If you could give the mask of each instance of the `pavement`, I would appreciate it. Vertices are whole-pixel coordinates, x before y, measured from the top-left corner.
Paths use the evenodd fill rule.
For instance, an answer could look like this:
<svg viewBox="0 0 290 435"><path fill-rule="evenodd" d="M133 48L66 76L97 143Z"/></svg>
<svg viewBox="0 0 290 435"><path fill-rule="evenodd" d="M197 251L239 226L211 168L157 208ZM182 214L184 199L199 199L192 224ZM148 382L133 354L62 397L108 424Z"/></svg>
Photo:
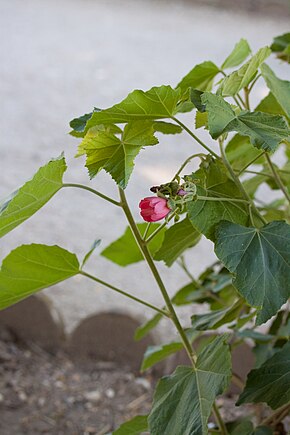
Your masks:
<svg viewBox="0 0 290 435"><path fill-rule="evenodd" d="M64 150L69 168L65 176L66 182L85 183L116 198L116 189L109 175L103 172L90 183L82 159L74 159L78 141L68 135L70 120L96 107L108 107L124 98L132 90L138 88L146 90L155 85L166 84L174 85L196 64L208 59L220 64L241 37L246 37L254 51L271 42L273 37L289 30L289 19L215 9L182 2L139 0L8 0L0 0L0 97L1 105L0 128L0 164L1 170L0 197L4 197L28 180L41 165ZM2 239L0 254L2 258L18 245L34 242L60 245L82 257L96 238L101 238L103 248L123 233L126 223L121 211L83 191L63 188L40 212ZM63 317L67 331L71 331L82 319L95 313L106 311L126 312L141 320L149 316L150 311L82 277L76 277L49 289L46 293ZM138 218L138 201L149 194L149 186L167 181L186 157L200 149L185 133L179 136L160 137L160 145L140 154L136 160L136 168L127 191L134 215ZM95 254L86 268L89 272L151 302L162 305L160 294L144 263L139 263L123 269ZM212 244L204 239L187 257L189 268L195 276L214 259ZM188 281L177 265L168 269L160 263L160 270L171 294ZM271 59L280 78L287 78L286 67ZM262 81L257 88L257 98L266 94ZM186 115L188 125L193 124L193 117ZM202 132L200 136L211 142Z"/></svg>

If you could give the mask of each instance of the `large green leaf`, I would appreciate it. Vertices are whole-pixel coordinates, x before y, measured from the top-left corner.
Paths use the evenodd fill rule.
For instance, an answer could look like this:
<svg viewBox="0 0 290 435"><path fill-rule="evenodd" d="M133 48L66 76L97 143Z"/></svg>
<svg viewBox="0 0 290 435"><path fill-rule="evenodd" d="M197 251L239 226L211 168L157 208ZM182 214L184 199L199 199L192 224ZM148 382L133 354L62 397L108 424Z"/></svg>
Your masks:
<svg viewBox="0 0 290 435"><path fill-rule="evenodd" d="M216 329L221 326L225 324L229 323L238 318L241 311L243 307L243 301L239 299L234 305L230 307L225 309L212 311L208 313L202 314L196 314L191 317L192 325L193 329L200 331Z"/></svg>
<svg viewBox="0 0 290 435"><path fill-rule="evenodd" d="M182 253L187 249L196 245L199 241L201 236L199 232L194 228L190 220L186 217L184 220L175 224L167 230L166 230L161 248L155 253L154 258L155 260L159 261L163 260L167 266L171 266Z"/></svg>
<svg viewBox="0 0 290 435"><path fill-rule="evenodd" d="M239 398L237 404L239 405L244 403L255 402L253 403L266 402L272 409L276 409L290 401L290 342L288 342L280 351L276 353L260 367L251 371L248 376L245 388Z"/></svg>
<svg viewBox="0 0 290 435"><path fill-rule="evenodd" d="M126 266L130 264L138 262L143 260L143 257L137 245L134 237L129 226L126 230L122 236L107 247L101 252L101 255L121 266ZM153 256L159 248L160 250L166 229L164 228L149 242L148 246L150 251ZM153 223L150 226L148 233L148 236L152 234L161 224ZM139 230L142 236L147 228L147 223L141 223L137 225Z"/></svg>
<svg viewBox="0 0 290 435"><path fill-rule="evenodd" d="M290 290L289 286L290 278L290 226L282 221L273 221L260 229L243 227L243 226L224 221L217 227L215 252L218 257L234 275L233 283L250 305L259 308L259 312L257 316L257 324L263 323L273 316L284 303L286 302L290 295Z"/></svg>
<svg viewBox="0 0 290 435"><path fill-rule="evenodd" d="M198 200L187 203L188 216L194 227L208 238L214 241L215 237L215 227L221 220L226 219L233 222L244 224L248 223L248 213L246 205L241 202L233 202L231 198L242 199L241 193L233 181L228 178L226 171L222 163L218 160L210 160L201 164L200 170L193 174L193 178L199 177L203 182L198 186L197 191L199 196L218 198L226 198L228 201L222 201Z"/></svg>
<svg viewBox="0 0 290 435"><path fill-rule="evenodd" d="M147 431L148 427L147 419L147 415L139 415L128 421L124 423L115 431L114 431L112 435L138 435L143 432Z"/></svg>
<svg viewBox="0 0 290 435"><path fill-rule="evenodd" d="M178 342L174 342L161 345L150 346L147 348L143 358L141 369L141 373L142 372L148 369L157 363L165 359L169 356L183 349L183 345L182 343L177 341Z"/></svg>
<svg viewBox="0 0 290 435"><path fill-rule="evenodd" d="M5 308L15 303L40 290L46 288L71 277L79 273L79 263L75 255L57 246L50 246L35 244L23 245L14 250L3 260L0 272L0 309Z"/></svg>
<svg viewBox="0 0 290 435"><path fill-rule="evenodd" d="M246 39L241 39L235 46L233 50L223 63L221 68L223 69L232 68L237 66L241 64L251 53L251 49Z"/></svg>
<svg viewBox="0 0 290 435"><path fill-rule="evenodd" d="M198 356L195 368L182 366L178 367L172 375L164 377L159 382L154 397L152 410L149 416L149 427L151 435L206 435L208 432L207 424L212 408L216 396L223 393L229 383L231 375L231 367L230 354L225 336L221 336L214 339Z"/></svg>
<svg viewBox="0 0 290 435"><path fill-rule="evenodd" d="M40 168L33 178L22 186L22 187L0 203L0 237L1 237L26 220L42 207L62 186L62 178L66 168L65 159L61 155L58 159L52 160L44 166Z"/></svg>
<svg viewBox="0 0 290 435"><path fill-rule="evenodd" d="M78 155L85 152L87 156L86 163L91 179L102 169L104 169L109 172L118 185L122 188L126 187L134 166L134 160L143 146L153 145L158 143L157 139L154 135L154 129L151 121L134 121L126 124L121 139L112 133L104 131L92 131L92 129L88 132L80 145Z"/></svg>
<svg viewBox="0 0 290 435"><path fill-rule="evenodd" d="M220 96L205 92L201 98L206 107L208 114L208 125L211 136L216 139L222 134L228 132L235 131L244 136L248 136L252 144L258 148L261 148L267 151L274 151L282 140L286 139L290 136L290 131L286 121L283 116L260 112L254 112L244 111L237 115L229 104Z"/></svg>
<svg viewBox="0 0 290 435"><path fill-rule="evenodd" d="M211 61L206 61L197 65L180 81L176 87L180 89L183 95L188 89L188 88L192 88L197 89L203 91L211 89L213 80L216 75L220 72L219 68Z"/></svg>
<svg viewBox="0 0 290 435"><path fill-rule="evenodd" d="M266 63L261 66L261 73L267 84L272 93L287 115L290 118L290 82L288 81L279 79L272 70Z"/></svg>
<svg viewBox="0 0 290 435"><path fill-rule="evenodd" d="M255 76L259 67L267 58L271 53L270 47L264 47L259 50L254 56L239 69L231 74L223 80L220 89L223 96L232 96L236 94L243 88L247 86L252 80Z"/></svg>
<svg viewBox="0 0 290 435"><path fill-rule="evenodd" d="M115 105L110 108L99 111L95 111L87 122L85 129L85 133L90 128L100 124L127 123L131 121L150 120L164 119L172 117L176 112L176 106L180 96L180 91L172 89L170 86L162 86L158 87L154 87L148 91L136 90L132 92L121 102Z"/></svg>

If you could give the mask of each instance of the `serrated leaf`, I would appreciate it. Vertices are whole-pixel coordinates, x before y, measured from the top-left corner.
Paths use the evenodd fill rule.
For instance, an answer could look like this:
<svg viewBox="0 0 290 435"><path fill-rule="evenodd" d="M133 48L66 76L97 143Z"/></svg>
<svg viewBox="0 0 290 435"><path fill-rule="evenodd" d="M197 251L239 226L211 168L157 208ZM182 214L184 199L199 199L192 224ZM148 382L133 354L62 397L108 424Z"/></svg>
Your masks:
<svg viewBox="0 0 290 435"><path fill-rule="evenodd" d="M290 401L290 342L287 342L282 349L269 359L260 367L251 371L248 376L245 388L238 400L237 405L240 405L244 403L255 402L253 403L266 402L272 409L276 409Z"/></svg>
<svg viewBox="0 0 290 435"><path fill-rule="evenodd" d="M208 419L211 413L213 403L217 395L222 394L227 387L229 383L231 375L231 369L230 354L225 335L214 339L198 356L195 368L182 366L178 367L172 375L164 377L159 381L155 393L153 403L153 407L148 419L150 431L151 435L206 435L208 431L207 425Z"/></svg>
<svg viewBox="0 0 290 435"><path fill-rule="evenodd" d="M101 252L101 255L121 266L126 266L130 264L138 262L143 260L143 257L137 245L134 237L130 228L128 226L126 230L122 236L107 247ZM148 243L148 247L152 255L159 249L162 243L164 237L165 227ZM161 224L153 223L150 226L147 236L151 235ZM139 230L142 236L147 228L147 223L141 223L137 225Z"/></svg>
<svg viewBox="0 0 290 435"><path fill-rule="evenodd" d="M201 97L203 93L204 92L197 89L191 88L190 91L190 97L191 101L200 113L201 112L205 112L205 108L206 109L204 104L202 104Z"/></svg>
<svg viewBox="0 0 290 435"><path fill-rule="evenodd" d="M236 94L250 83L255 76L261 64L268 58L271 53L270 47L264 47L259 50L254 56L239 69L235 71L223 80L221 85L220 90L223 96L232 96Z"/></svg>
<svg viewBox="0 0 290 435"><path fill-rule="evenodd" d="M165 134L180 134L182 131L182 129L179 125L163 121L157 121L153 123L154 130L157 132L159 132Z"/></svg>
<svg viewBox="0 0 290 435"><path fill-rule="evenodd" d="M47 163L45 166L41 167L31 180L25 183L22 187L0 203L0 238L30 217L51 199L54 194L60 190L63 184L62 180L66 167L65 158L62 156Z"/></svg>
<svg viewBox="0 0 290 435"><path fill-rule="evenodd" d="M243 301L239 299L234 305L230 307L225 309L212 311L208 313L202 314L198 314L191 316L191 321L193 329L200 331L216 329L225 324L229 323L238 318L241 311L243 307Z"/></svg>
<svg viewBox="0 0 290 435"><path fill-rule="evenodd" d="M145 432L148 430L147 415L139 415L128 421L124 423L115 431L114 431L112 435L140 435L140 433Z"/></svg>
<svg viewBox="0 0 290 435"><path fill-rule="evenodd" d="M124 100L110 108L102 110L98 112L94 112L91 118L87 122L85 129L85 133L92 127L96 125L103 124L103 125L110 124L127 123L133 121L155 120L169 118L173 116L176 112L176 106L180 96L180 91L172 89L170 86L162 86L158 87L154 87L147 91L137 90L130 93Z"/></svg>
<svg viewBox="0 0 290 435"><path fill-rule="evenodd" d="M23 299L40 290L51 286L57 283L67 279L79 273L79 263L75 255L57 246L50 246L35 244L23 245L14 250L3 260L0 272L0 309L5 308Z"/></svg>
<svg viewBox="0 0 290 435"><path fill-rule="evenodd" d="M163 317L162 314L158 313L157 313L150 319L135 329L134 340L138 341L145 337L151 330L155 328Z"/></svg>
<svg viewBox="0 0 290 435"><path fill-rule="evenodd" d="M87 157L86 162L86 167L88 168L91 179L102 169L110 173L112 177L121 188L125 188L128 182L134 166L134 160L143 146L154 145L158 143L157 139L154 135L154 129L151 121L137 121L128 123L125 127L121 138L109 132L101 131L93 132L89 131L80 145L81 152L85 152Z"/></svg>
<svg viewBox="0 0 290 435"><path fill-rule="evenodd" d="M181 94L183 95L187 92L189 88L194 88L203 91L212 89L212 83L214 78L220 71L218 67L214 63L210 61L206 61L202 63L195 66L178 84L176 88L181 90Z"/></svg>
<svg viewBox="0 0 290 435"><path fill-rule="evenodd" d="M249 137L243 136L236 134L229 142L226 147L225 151L228 159L232 166L236 170L240 170L248 164L262 152L251 145L251 141L250 143ZM255 164L260 164L265 161L265 157L263 156L255 161Z"/></svg>
<svg viewBox="0 0 290 435"><path fill-rule="evenodd" d="M187 217L184 220L175 224L171 227L165 231L164 238L163 242L159 250L154 254L154 259L158 261L164 261L169 268L185 250L196 245L199 241L201 237L200 233L194 228L191 222Z"/></svg>
<svg viewBox="0 0 290 435"><path fill-rule="evenodd" d="M290 130L284 117L261 112L254 112L244 111L237 115L235 113L229 104L220 96L209 93L204 93L201 98L206 107L208 114L208 125L211 136L216 139L222 134L228 132L235 131L244 136L248 136L252 144L258 148L261 148L267 151L275 151L280 142L290 136Z"/></svg>
<svg viewBox="0 0 290 435"><path fill-rule="evenodd" d="M233 284L251 306L259 308L256 324L261 324L270 319L287 300L290 295L289 283L290 279L290 226L282 221L273 221L260 229L243 227L243 226L224 221L219 224L216 231L216 240L215 251L217 256L234 275Z"/></svg>
<svg viewBox="0 0 290 435"><path fill-rule="evenodd" d="M221 68L224 69L236 67L246 60L246 59L251 53L251 49L246 39L241 39L235 46L233 50L223 63Z"/></svg>
<svg viewBox="0 0 290 435"><path fill-rule="evenodd" d="M276 99L285 112L288 117L290 117L290 82L288 81L279 79L272 70L266 63L261 66L261 73L266 82L268 87Z"/></svg>
<svg viewBox="0 0 290 435"><path fill-rule="evenodd" d="M229 199L229 201L213 201L200 199L187 203L188 217L195 228L211 240L215 240L215 227L221 220L226 219L230 221L245 224L248 222L248 214L247 207L243 203L231 201L231 198L242 199L241 193L233 181L228 178L226 171L222 163L217 160L211 160L202 164L200 169L197 173L193 174L193 179L197 174L203 181L203 185L199 185L197 189L198 195L203 197L224 198Z"/></svg>
<svg viewBox="0 0 290 435"><path fill-rule="evenodd" d="M73 130L70 134L75 136L78 137L83 137L87 121L92 117L93 112L89 112L91 113L85 114L70 121L70 126Z"/></svg>
<svg viewBox="0 0 290 435"><path fill-rule="evenodd" d="M183 344L180 342L171 342L173 343L169 343L161 345L149 346L146 350L143 359L141 368L141 372L143 372L151 367L157 363L165 359L169 356L183 349Z"/></svg>

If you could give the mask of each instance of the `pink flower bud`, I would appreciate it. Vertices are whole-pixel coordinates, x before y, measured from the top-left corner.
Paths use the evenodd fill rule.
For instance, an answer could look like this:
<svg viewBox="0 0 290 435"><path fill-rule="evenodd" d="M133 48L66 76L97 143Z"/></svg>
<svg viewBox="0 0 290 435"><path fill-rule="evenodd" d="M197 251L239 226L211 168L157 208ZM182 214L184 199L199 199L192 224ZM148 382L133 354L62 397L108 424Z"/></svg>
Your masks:
<svg viewBox="0 0 290 435"><path fill-rule="evenodd" d="M146 197L140 201L139 206L141 210L140 214L145 221L149 222L153 222L158 221L162 219L167 216L170 211L170 207L169 209L167 205L167 201L165 198L155 197Z"/></svg>
<svg viewBox="0 0 290 435"><path fill-rule="evenodd" d="M183 196L187 195L188 191L187 193L184 189L179 189L177 193L177 195L182 196Z"/></svg>

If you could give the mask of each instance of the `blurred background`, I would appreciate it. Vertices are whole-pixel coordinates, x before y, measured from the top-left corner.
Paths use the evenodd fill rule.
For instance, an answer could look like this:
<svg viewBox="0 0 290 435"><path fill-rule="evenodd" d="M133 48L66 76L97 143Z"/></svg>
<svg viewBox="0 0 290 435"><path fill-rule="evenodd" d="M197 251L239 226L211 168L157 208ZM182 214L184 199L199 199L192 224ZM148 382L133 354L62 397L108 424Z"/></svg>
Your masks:
<svg viewBox="0 0 290 435"><path fill-rule="evenodd" d="M248 40L253 51L272 42L273 37L289 31L289 2L285 0L203 0L197 1L143 0L0 0L0 99L1 103L0 130L0 165L1 171L0 198L5 197L29 179L44 164L64 151L68 166L64 181L87 184L111 196L116 197L116 188L109 175L103 172L90 182L82 159L74 159L79 140L68 135L70 120L97 107L106 108L120 101L132 90L137 88L146 90L155 85L168 84L175 86L194 65L205 60L211 60L219 66L242 36ZM123 324L126 334L151 315L150 311L80 277L76 277L44 292L40 302L46 306L41 306L35 301L6 312L0 320L13 331L26 339L38 339L40 347L50 350L69 337L73 355L83 351L90 354L89 346L94 346L92 353L98 358L99 346L107 342L115 347L113 327ZM101 250L122 234L126 224L121 211L83 191L62 189L41 211L1 240L0 254L2 258L18 245L34 242L59 245L75 253L81 258L96 238L102 239ZM138 204L141 198L148 196L150 187L169 180L186 157L200 149L185 134L171 137L160 136L160 145L139 154L127 193L134 215L138 218ZM111 283L151 302L162 305L161 297L144 264L140 263L122 269L95 253L87 267L88 271ZM16 391L15 399L23 413L24 422L11 433L7 428L13 415L13 402L0 423L3 435L14 433L105 433L113 429L120 416L110 423L110 418L98 416L99 422L73 422L71 427L58 426L57 420L46 410L46 420L39 417L43 425L32 429L31 422L25 423L27 395L23 386L22 396ZM189 267L194 276L214 260L212 244L204 240L187 257ZM160 264L161 273L171 293L187 282L187 278L177 265L169 269ZM168 339L172 332L165 323L160 325L153 340ZM139 363L139 354L147 344L135 349L132 341L127 344L128 349L132 346L132 371ZM287 71L285 66L272 59L278 76L287 79ZM108 386L104 400L113 400L116 392ZM257 97L266 96L266 89L261 81L257 90ZM85 350L80 346L89 334L94 334L94 341L86 343ZM64 389L64 380L53 373L60 390ZM95 400L83 399L85 404L98 403L98 396L96 392ZM194 124L192 115L186 115L188 125ZM138 388L146 388L143 377ZM72 398L65 410L77 402ZM201 132L201 136L209 142L208 135ZM90 317L112 313L106 317Z"/></svg>

